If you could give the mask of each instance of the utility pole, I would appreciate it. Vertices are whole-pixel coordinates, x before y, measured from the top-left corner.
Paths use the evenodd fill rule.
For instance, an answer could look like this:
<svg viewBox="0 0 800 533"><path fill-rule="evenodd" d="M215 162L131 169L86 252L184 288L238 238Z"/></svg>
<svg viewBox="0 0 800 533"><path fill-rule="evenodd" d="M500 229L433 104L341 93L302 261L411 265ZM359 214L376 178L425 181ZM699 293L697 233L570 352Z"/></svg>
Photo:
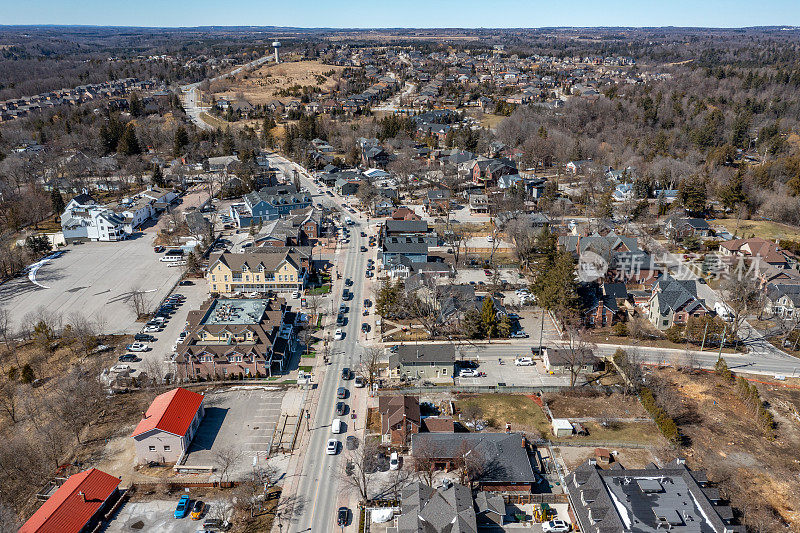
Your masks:
<svg viewBox="0 0 800 533"><path fill-rule="evenodd" d="M720 343L718 354L718 363L721 359L721 354L722 348L726 339L727 327L727 323L724 328L723 333L722 339Z"/></svg>
<svg viewBox="0 0 800 533"><path fill-rule="evenodd" d="M706 336L708 328L708 321L706 321L703 338L702 340L700 353L701 352L703 352L706 339Z"/></svg>

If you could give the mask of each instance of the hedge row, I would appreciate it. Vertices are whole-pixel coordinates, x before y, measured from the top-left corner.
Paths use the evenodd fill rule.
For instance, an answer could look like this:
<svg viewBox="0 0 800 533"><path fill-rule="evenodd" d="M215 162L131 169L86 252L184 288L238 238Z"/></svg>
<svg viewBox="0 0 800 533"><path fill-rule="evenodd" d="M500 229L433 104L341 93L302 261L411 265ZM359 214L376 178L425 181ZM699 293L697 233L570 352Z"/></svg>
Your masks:
<svg viewBox="0 0 800 533"><path fill-rule="evenodd" d="M656 403L655 398L652 393L647 387L643 387L640 391L640 400L643 406L654 420L659 429L666 438L675 444L679 444L681 440L677 425L673 419L660 407Z"/></svg>

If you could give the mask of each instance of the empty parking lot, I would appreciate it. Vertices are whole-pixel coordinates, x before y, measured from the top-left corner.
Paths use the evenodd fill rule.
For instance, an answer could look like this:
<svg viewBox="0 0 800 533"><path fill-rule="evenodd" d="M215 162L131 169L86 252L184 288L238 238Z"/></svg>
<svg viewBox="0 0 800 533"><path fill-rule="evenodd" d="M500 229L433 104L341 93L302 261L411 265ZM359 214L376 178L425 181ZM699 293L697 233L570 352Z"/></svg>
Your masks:
<svg viewBox="0 0 800 533"><path fill-rule="evenodd" d="M241 475L247 473L252 467L254 456L264 461L277 422L280 415L283 390L268 390L263 387L235 387L227 390L211 393L206 396L205 403L206 414L191 444L185 465L189 467L218 466L218 453L231 449L241 450L242 454L237 459L235 466L227 473L231 479L236 479Z"/></svg>
<svg viewBox="0 0 800 533"><path fill-rule="evenodd" d="M130 333L139 330L129 301L133 290L144 290L146 303L153 307L165 296L181 275L181 267L168 267L166 263L159 262L159 255L154 253L152 247L152 233L143 233L132 239L119 242L93 242L65 247L62 255L43 265L36 273L37 286L26 275L0 285L0 303L11 312L11 328L18 329L25 319L25 315L43 307L52 313L60 313L67 319L70 314L79 313L87 317L102 316L107 333Z"/></svg>

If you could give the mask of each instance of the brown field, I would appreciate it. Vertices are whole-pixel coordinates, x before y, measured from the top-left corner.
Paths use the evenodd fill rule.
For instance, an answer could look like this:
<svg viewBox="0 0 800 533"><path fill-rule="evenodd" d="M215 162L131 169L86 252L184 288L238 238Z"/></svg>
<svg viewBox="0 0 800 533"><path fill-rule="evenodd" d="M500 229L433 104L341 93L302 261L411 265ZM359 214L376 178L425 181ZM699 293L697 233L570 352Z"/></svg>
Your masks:
<svg viewBox="0 0 800 533"><path fill-rule="evenodd" d="M800 228L772 221L756 220L741 220L720 218L713 221L712 225L720 225L725 227L729 232L734 233L741 238L748 238L753 236L770 240L781 239L786 239L795 240L800 239Z"/></svg>
<svg viewBox="0 0 800 533"><path fill-rule="evenodd" d="M283 103L298 97L278 97L278 91L297 85L318 87L324 92L329 92L335 88L338 83L338 78L344 67L323 64L317 61L300 61L266 65L253 72L242 73L237 76L235 80L221 80L213 84L211 88L216 97L234 98L238 94L242 94L247 101L254 105L267 103L274 100L279 100ZM320 85L316 76L324 76L325 80ZM331 71L335 71L334 76L326 76Z"/></svg>
<svg viewBox="0 0 800 533"><path fill-rule="evenodd" d="M768 525L760 531L773 531L779 522L790 523L790 530L797 531L800 526L800 486L797 482L800 471L797 455L797 444L800 440L800 419L797 414L800 407L800 389L767 384L757 384L761 396L768 404L777 424L775 441L767 440L754 424L749 410L735 393L735 389L713 374L688 374L665 368L657 373L668 384L670 411L688 442L683 451L691 468L705 470L711 481L718 483L726 496L752 527L756 522Z"/></svg>

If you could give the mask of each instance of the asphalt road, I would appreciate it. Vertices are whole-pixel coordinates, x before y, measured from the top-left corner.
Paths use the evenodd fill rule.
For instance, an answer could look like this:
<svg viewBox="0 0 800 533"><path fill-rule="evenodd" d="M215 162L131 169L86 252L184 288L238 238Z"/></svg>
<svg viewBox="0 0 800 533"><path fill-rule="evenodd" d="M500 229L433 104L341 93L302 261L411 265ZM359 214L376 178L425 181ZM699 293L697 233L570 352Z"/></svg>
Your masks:
<svg viewBox="0 0 800 533"><path fill-rule="evenodd" d="M350 244L344 245L337 256L337 264L342 274L342 281L349 277L354 282L350 289L354 296L346 303L349 308L347 325L343 328L345 335L343 340L333 342L331 364L327 366L324 379L320 385L315 417L311 421L311 435L308 445L304 451L305 457L296 494L306 501L306 511L290 526L289 531L332 531L336 529L335 514L339 504L339 477L343 467L342 453L347 434L333 436L330 432L330 424L336 416L335 409L337 388L342 385L352 392L354 380L341 380L341 370L345 367L353 369L357 366L362 349L359 343L361 316L364 293L364 275L367 256L359 251L360 244L366 245L368 239L359 236L361 226L352 226ZM341 441L338 455L327 455L325 448L328 439L334 437ZM337 283L334 287L334 297L341 300L343 283ZM344 416L350 422L349 412Z"/></svg>

